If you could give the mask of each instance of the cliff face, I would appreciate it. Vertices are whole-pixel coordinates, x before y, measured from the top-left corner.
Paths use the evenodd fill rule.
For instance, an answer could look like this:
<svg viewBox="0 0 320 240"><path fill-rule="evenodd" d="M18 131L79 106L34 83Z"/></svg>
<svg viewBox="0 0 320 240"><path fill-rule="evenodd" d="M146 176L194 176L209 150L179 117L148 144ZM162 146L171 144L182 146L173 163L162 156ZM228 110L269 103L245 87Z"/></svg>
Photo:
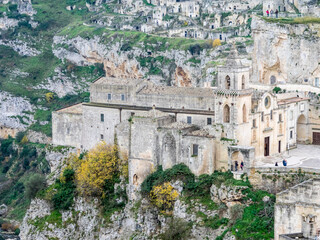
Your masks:
<svg viewBox="0 0 320 240"><path fill-rule="evenodd" d="M94 199L89 201L82 198L77 197L72 210L59 212L53 210L48 201L39 199L33 200L26 214L20 229L21 229L20 238L26 240L43 240L52 238L63 239L86 239L90 240L97 239L103 240L120 239L155 239L160 234L166 233L175 225L182 227L178 231L184 232L188 223L193 225L189 230L189 238L198 240L207 239L214 239L222 234L225 230L224 224L219 225L214 229L203 226L203 216L213 217L218 214L222 217L230 217L228 209L223 211L219 210L208 210L207 207L194 201L188 204L179 200L175 202L174 209L171 216L160 214L158 210L145 199L128 203L122 211L116 212L108 219L104 218L101 214L98 200ZM225 240L234 239L234 237L230 233L223 235Z"/></svg>
<svg viewBox="0 0 320 240"><path fill-rule="evenodd" d="M272 75L279 82L312 84L314 79L308 79L308 76L319 77L320 69L319 63L320 61L320 50L319 46L320 42L319 34L320 24L295 24L295 25L276 23L269 23L257 17L254 17L252 23L252 28L254 41L253 60L253 82L270 83Z"/></svg>

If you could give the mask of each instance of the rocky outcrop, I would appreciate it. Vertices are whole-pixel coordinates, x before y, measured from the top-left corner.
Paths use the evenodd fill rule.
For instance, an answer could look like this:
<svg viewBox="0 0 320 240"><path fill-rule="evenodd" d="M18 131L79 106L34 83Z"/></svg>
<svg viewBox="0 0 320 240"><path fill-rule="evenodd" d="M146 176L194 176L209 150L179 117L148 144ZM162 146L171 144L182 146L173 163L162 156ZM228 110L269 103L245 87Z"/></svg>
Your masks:
<svg viewBox="0 0 320 240"><path fill-rule="evenodd" d="M29 115L28 112L32 112L34 108L27 100L21 97L15 97L10 94L6 92L0 91L0 125L9 128L17 129L22 130L26 129L33 121L33 117L30 113Z"/></svg>
<svg viewBox="0 0 320 240"><path fill-rule="evenodd" d="M31 0L0 0L0 3L5 4L11 3L12 4L17 4L17 9L20 15L21 14L25 14L31 16L37 13L33 8L32 5Z"/></svg>
<svg viewBox="0 0 320 240"><path fill-rule="evenodd" d="M318 77L320 72L320 68L319 64L320 60L320 50L319 46L320 42L319 34L320 24L295 24L297 25L274 23L269 23L257 17L253 17L252 28L254 40L253 61L253 72L252 81L270 84L271 78L276 79L276 82L296 83L313 84L313 79L309 79L310 75L313 77Z"/></svg>
<svg viewBox="0 0 320 240"><path fill-rule="evenodd" d="M219 57L220 52L226 46L221 46L221 48L202 50L199 56L194 56L187 50L183 50L173 49L164 51L150 52L146 52L142 43L138 46L128 50L123 51L121 41L112 44L111 38L108 42L102 37L96 36L89 39L85 39L79 36L71 39L60 36L54 36L53 54L63 61L68 61L80 66L85 66L97 63L103 63L106 76L120 78L142 78L143 76L152 75L152 79L159 84L165 84L186 87L203 85L203 81L212 81L214 77L211 73L216 71L216 66L206 66L212 59ZM194 62L189 59L201 59L201 63ZM205 73L201 71L201 66L205 66ZM155 73L153 68L161 70ZM157 61L157 59L164 59L165 61ZM141 61L147 61L142 66Z"/></svg>
<svg viewBox="0 0 320 240"><path fill-rule="evenodd" d="M210 189L211 199L215 202L220 203L218 202L223 202L225 203L237 201L241 200L241 199L246 196L242 193L242 190L246 189L248 187L243 186L239 186L227 185L223 184L219 187L215 186L217 185L212 185Z"/></svg>
<svg viewBox="0 0 320 240"><path fill-rule="evenodd" d="M5 30L9 29L10 28L18 26L19 21L18 20L6 17L2 17L1 19L0 17L0 29Z"/></svg>
<svg viewBox="0 0 320 240"><path fill-rule="evenodd" d="M0 40L0 45L2 45L10 47L20 55L23 56L36 56L40 54L41 52L29 46L28 45L26 42L19 40L8 41L4 40Z"/></svg>

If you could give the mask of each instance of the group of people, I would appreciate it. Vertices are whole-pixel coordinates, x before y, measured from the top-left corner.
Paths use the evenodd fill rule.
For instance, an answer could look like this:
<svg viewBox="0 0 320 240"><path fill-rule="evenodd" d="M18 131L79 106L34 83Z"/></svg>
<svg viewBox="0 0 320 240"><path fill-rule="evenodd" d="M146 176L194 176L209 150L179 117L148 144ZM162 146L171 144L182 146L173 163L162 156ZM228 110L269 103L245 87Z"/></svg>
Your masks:
<svg viewBox="0 0 320 240"><path fill-rule="evenodd" d="M278 9L274 10L276 11L270 10L270 13L268 9L266 12L268 18L271 14L271 18L272 17L274 12L277 19L278 17L279 12Z"/></svg>
<svg viewBox="0 0 320 240"><path fill-rule="evenodd" d="M238 161L235 161L235 171L238 171L238 167L239 167ZM241 172L243 169L244 165L243 161L241 161L240 166Z"/></svg>

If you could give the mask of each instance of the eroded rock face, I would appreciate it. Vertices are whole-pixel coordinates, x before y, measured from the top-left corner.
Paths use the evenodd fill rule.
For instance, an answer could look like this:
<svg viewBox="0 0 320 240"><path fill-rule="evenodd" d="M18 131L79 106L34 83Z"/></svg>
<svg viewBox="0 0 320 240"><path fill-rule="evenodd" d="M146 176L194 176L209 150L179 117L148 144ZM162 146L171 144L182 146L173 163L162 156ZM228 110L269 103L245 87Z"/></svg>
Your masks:
<svg viewBox="0 0 320 240"><path fill-rule="evenodd" d="M31 16L37 13L34 9L33 9L31 0L0 0L0 3L6 4L10 3L19 5L18 6L18 10L19 14L26 14L30 16Z"/></svg>
<svg viewBox="0 0 320 240"><path fill-rule="evenodd" d="M320 61L320 50L319 46L320 42L319 33L320 25L306 25L302 24L290 25L284 25L273 23L268 23L254 16L252 23L252 28L254 40L253 59L253 72L252 81L270 84L272 77L276 82L291 83L298 83L313 84L313 79L308 79L311 73L312 78L318 76L320 69L319 63Z"/></svg>
<svg viewBox="0 0 320 240"><path fill-rule="evenodd" d="M28 112L32 112L34 108L30 103L30 102L25 99L21 97L15 97L10 94L6 92L0 91L0 124L3 126L15 129L23 130L30 125L33 121L33 116L29 114L25 113ZM19 118L23 118L23 123L21 122Z"/></svg>
<svg viewBox="0 0 320 240"><path fill-rule="evenodd" d="M151 52L147 53L143 47L143 42L141 47L134 47L126 51L121 50L122 46L121 42L109 43L102 37L96 36L88 40L78 36L69 40L68 37L54 36L53 52L55 56L63 61L67 60L79 66L85 66L97 63L103 63L106 76L120 78L129 78L136 79L151 75L154 82L161 84L185 87L196 86L202 86L204 81L212 81L214 77L212 73L216 71L216 66L206 65L219 55L219 49L201 51L200 56L194 56L187 50L180 50L174 49L163 51ZM153 75L155 73L150 73L150 65L147 61L147 66L141 66L141 62L137 61L141 59L149 60L147 58L155 59L158 57L165 59L162 63L158 61L153 61L153 67L161 70L161 74ZM195 63L189 60L196 58L201 59L201 63ZM201 71L205 68L204 73Z"/></svg>
<svg viewBox="0 0 320 240"><path fill-rule="evenodd" d="M248 187L244 186L231 186L223 184L219 187L213 184L210 189L211 199L215 202L223 202L225 203L237 201L241 200L241 199L246 195L242 194L242 190L246 189Z"/></svg>

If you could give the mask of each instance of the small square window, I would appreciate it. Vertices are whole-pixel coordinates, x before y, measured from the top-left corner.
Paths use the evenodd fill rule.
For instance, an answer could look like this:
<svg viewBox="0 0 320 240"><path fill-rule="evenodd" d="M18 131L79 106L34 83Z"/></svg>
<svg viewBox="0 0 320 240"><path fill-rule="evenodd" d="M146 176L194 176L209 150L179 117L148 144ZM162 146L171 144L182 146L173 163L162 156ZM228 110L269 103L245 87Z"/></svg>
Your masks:
<svg viewBox="0 0 320 240"><path fill-rule="evenodd" d="M108 95L108 100L111 100L111 96L112 97L110 92Z"/></svg>
<svg viewBox="0 0 320 240"><path fill-rule="evenodd" d="M125 101L125 95L123 93L121 96L121 100L124 101Z"/></svg>
<svg viewBox="0 0 320 240"><path fill-rule="evenodd" d="M101 122L104 122L104 114L100 114L100 118Z"/></svg>
<svg viewBox="0 0 320 240"><path fill-rule="evenodd" d="M192 124L192 117L190 116L187 117L187 122L188 124Z"/></svg>
<svg viewBox="0 0 320 240"><path fill-rule="evenodd" d="M212 125L212 118L207 118L207 125Z"/></svg>
<svg viewBox="0 0 320 240"><path fill-rule="evenodd" d="M199 146L197 144L193 144L192 147L192 156L198 156L198 150Z"/></svg>
<svg viewBox="0 0 320 240"><path fill-rule="evenodd" d="M102 134L100 134L100 139L103 140L104 140L104 135Z"/></svg>

